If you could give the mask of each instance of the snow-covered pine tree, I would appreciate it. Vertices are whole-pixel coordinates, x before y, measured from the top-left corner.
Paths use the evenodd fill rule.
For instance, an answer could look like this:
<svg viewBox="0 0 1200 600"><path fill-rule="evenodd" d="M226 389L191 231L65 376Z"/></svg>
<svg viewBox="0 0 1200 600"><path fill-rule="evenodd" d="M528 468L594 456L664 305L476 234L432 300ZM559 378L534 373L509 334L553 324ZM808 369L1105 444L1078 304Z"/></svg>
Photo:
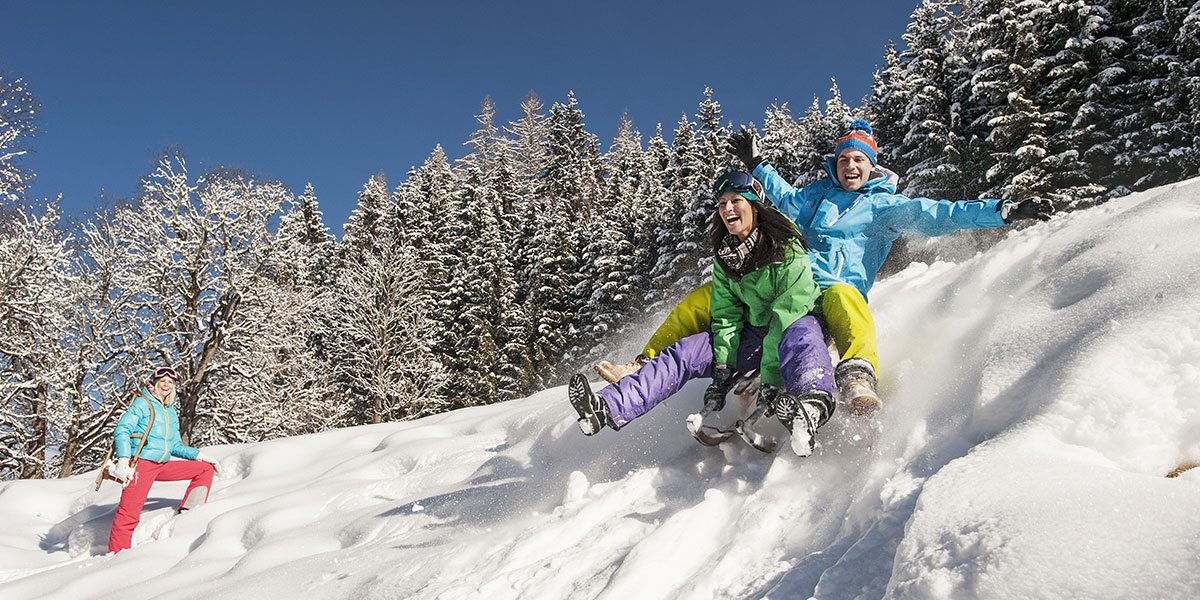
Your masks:
<svg viewBox="0 0 1200 600"><path fill-rule="evenodd" d="M980 88L980 74L984 60L990 57L993 40L1001 36L997 30L1000 19L993 17L1000 9L999 0L972 0L960 3L961 9L952 29L952 53L950 58L955 64L955 87L950 91L951 105L951 129L960 139L956 161L960 166L958 189L955 198L981 198L988 187L985 176L992 163L991 146L988 139L992 129L986 123L1000 102L994 99L993 88L986 80Z"/></svg>
<svg viewBox="0 0 1200 600"><path fill-rule="evenodd" d="M544 197L547 192L545 175L548 140L548 127L545 116L542 112L542 103L536 94L531 91L521 103L522 116L519 120L510 122L505 131L511 138L513 169L516 180L516 191L520 208L513 213L510 226L514 231L510 259L516 283L514 303L523 307L530 294L529 281L531 277L533 250L531 243L537 223L531 210L536 199Z"/></svg>
<svg viewBox="0 0 1200 600"><path fill-rule="evenodd" d="M515 242L521 232L519 215L525 208L521 190L522 184L516 170L511 140L501 136L495 150L493 166L489 169L486 181L489 188L493 190L496 197L495 209L501 232L508 254L508 258L511 267L512 254L516 251Z"/></svg>
<svg viewBox="0 0 1200 600"><path fill-rule="evenodd" d="M1191 116L1190 131L1192 146L1190 154L1191 174L1200 174L1200 2L1195 2L1190 8L1176 37L1176 44L1179 48L1183 72L1181 80L1187 92L1188 104L1188 111Z"/></svg>
<svg viewBox="0 0 1200 600"><path fill-rule="evenodd" d="M696 133L696 126L686 114L682 113L678 124L673 133L673 138L671 146L671 164L668 176L668 186L672 191L687 194L692 189L700 185L707 175L702 172L702 160Z"/></svg>
<svg viewBox="0 0 1200 600"><path fill-rule="evenodd" d="M949 70L953 64L950 58L952 52L948 32L951 20L945 3L925 0L912 14L904 39L908 47L899 56L905 72L902 78L908 102L903 112L908 127L887 152L899 159L892 168L903 169L903 193L940 198L951 197L957 186L958 167L953 160L958 156L957 138L951 130L951 109L949 93L956 85Z"/></svg>
<svg viewBox="0 0 1200 600"><path fill-rule="evenodd" d="M604 158L607 176L604 182L605 192L598 211L589 228L591 235L581 260L591 265L590 273L593 277L578 293L586 298L573 321L575 336L570 353L572 359L592 361L597 356L600 344L626 326L632 325L630 316L641 301L636 291L645 288L648 274L636 271L633 239L642 214L638 210L642 203L645 181L650 178L640 135L626 114L622 116L614 141Z"/></svg>
<svg viewBox="0 0 1200 600"><path fill-rule="evenodd" d="M347 388L355 422L372 423L415 418L443 411L450 405L441 397L445 374L441 363L434 358L430 333L436 329L431 318L433 303L425 283L421 257L415 247L386 241L379 246L379 254L365 253L361 260L345 263L339 273L334 295L333 313L338 324L337 334L332 337L335 375Z"/></svg>
<svg viewBox="0 0 1200 600"><path fill-rule="evenodd" d="M15 201L22 196L29 186L33 174L19 165L18 159L29 151L26 143L36 132L36 119L40 110L40 104L29 90L26 82L12 72L0 65L0 204L4 201Z"/></svg>
<svg viewBox="0 0 1200 600"><path fill-rule="evenodd" d="M802 186L820 179L824 174L825 157L833 151L833 141L837 134L821 110L819 98L814 97L806 112L798 121L798 135L809 143L798 145L799 155L798 173L793 185Z"/></svg>
<svg viewBox="0 0 1200 600"><path fill-rule="evenodd" d="M1047 8L1042 0L1023 0L1007 16L999 46L1008 64L996 72L1008 75L996 82L1004 99L996 114L989 121L994 165L987 173L993 196L1015 199L1055 196L1049 176L1047 127L1048 117L1037 102L1036 93L1043 76L1044 63L1040 61L1043 49L1033 17Z"/></svg>
<svg viewBox="0 0 1200 600"><path fill-rule="evenodd" d="M607 354L603 343L637 321L633 305L636 277L632 270L633 247L628 235L628 216L611 213L608 218L593 219L593 233L586 256L595 261L595 275L587 302L588 311L585 319L578 320L573 330L581 343L572 349L573 358L591 363Z"/></svg>
<svg viewBox="0 0 1200 600"><path fill-rule="evenodd" d="M487 191L482 191L478 173L468 172L464 177L454 173L454 188L447 190L448 196L438 203L437 228L429 231L437 240L430 239L423 248L427 252L436 246L436 255L424 254L424 259L439 266L444 272L440 281L430 281L429 289L435 305L434 315L440 332L434 345L434 354L446 368L451 378L459 377L468 370L474 371L474 360L467 353L477 356L479 364L494 364L497 350L491 338L490 323L476 325L470 316L486 309L478 275L469 271L467 266L479 252L492 253L491 249L485 251L480 247L472 203L491 200ZM464 390L460 380L451 383L447 391L453 395ZM487 382L480 382L476 388L490 394L491 390L483 389Z"/></svg>
<svg viewBox="0 0 1200 600"><path fill-rule="evenodd" d="M650 307L650 311L658 311L666 305L673 306L685 294L691 291L697 283L693 257L701 251L703 240L690 239L685 236L684 216L688 213L695 189L703 184L703 167L695 133L695 124L683 113L675 130L670 155L670 166L667 176L667 199L662 205L664 209L659 219L659 258L652 271L653 287L658 291L659 297Z"/></svg>
<svg viewBox="0 0 1200 600"><path fill-rule="evenodd" d="M71 381L59 368L67 360L61 343L69 334L68 309L76 299L77 274L73 273L67 237L59 225L61 212L53 203L39 215L33 207L23 203L15 207L13 217L0 224L0 443L0 479L42 478L53 474L48 466L48 451L61 440L61 428L66 424L68 408L63 401Z"/></svg>
<svg viewBox="0 0 1200 600"><path fill-rule="evenodd" d="M724 120L720 103L714 99L711 87L705 87L703 100L699 104L696 115L698 143L698 151L702 165L703 183L708 184L718 171L723 167L732 165L735 159L727 152L726 148L731 131Z"/></svg>
<svg viewBox="0 0 1200 600"><path fill-rule="evenodd" d="M399 199L396 213L399 221L395 228L403 237L405 246L416 248L424 275L423 284L433 304L429 309L429 316L434 330L435 350L439 355L445 355L444 336L445 329L457 316L450 307L442 304L449 295L451 271L459 262L462 250L460 246L462 234L450 233L451 228L459 227L449 221L455 213L461 188L459 177L452 169L443 149L439 144L403 187L404 194Z"/></svg>
<svg viewBox="0 0 1200 600"><path fill-rule="evenodd" d="M1092 151L1107 145L1107 124L1103 118L1103 91L1097 83L1099 71L1106 61L1104 45L1098 35L1108 18L1108 12L1094 1L1072 1L1056 0L1047 3L1046 9L1032 14L1035 30L1042 47L1038 65L1039 80L1033 91L1035 102L1044 109L1047 157L1045 162L1052 197L1065 200L1067 205L1078 206L1096 201L1106 190L1097 183L1094 174L1112 166L1112 158Z"/></svg>
<svg viewBox="0 0 1200 600"><path fill-rule="evenodd" d="M585 129L585 117L574 94L571 90L565 103L555 103L551 108L547 124L545 183L549 196L567 204L574 215L585 222L592 216L599 193L599 179L596 175L600 172L598 143L594 135Z"/></svg>
<svg viewBox="0 0 1200 600"><path fill-rule="evenodd" d="M499 249L492 257L478 256L477 260L491 260L489 275L493 278L489 287L494 295L487 318L491 321L499 354L497 364L491 369L497 388L497 399L509 399L519 397L535 390L533 386L534 376L530 373L532 365L528 340L531 327L530 316L525 306L516 301L517 281L511 258L514 252L515 239L520 223L506 207L516 208L521 202L509 205L509 186L516 182L507 166L507 150L498 156L501 164L497 172L499 177L492 181L492 190L497 199L491 203L492 215L480 214L481 241L485 247Z"/></svg>
<svg viewBox="0 0 1200 600"><path fill-rule="evenodd" d="M449 303L456 315L447 330L449 351L440 358L448 371L450 400L457 406L481 405L507 399L500 390L514 387L515 367L507 362L504 319L510 317L514 307L508 301L512 294L513 282L507 259L507 248L501 234L501 226L496 217L498 199L478 170L470 170L465 175L463 194L456 220L463 223L463 234L470 236L459 241L467 246L459 266L452 270Z"/></svg>
<svg viewBox="0 0 1200 600"><path fill-rule="evenodd" d="M452 252L445 254L449 269L449 286L439 303L447 317L444 337L436 347L438 358L446 368L449 378L447 390L454 406L479 405L501 400L498 371L512 374L513 368L501 365L505 358L501 351L504 343L501 339L502 299L511 296L513 284L508 264L508 248L498 216L504 212L497 190L500 148L504 144L494 124L494 105L485 97L476 120L479 126L466 143L471 150L460 162L460 187L449 206L446 226L442 235Z"/></svg>
<svg viewBox="0 0 1200 600"><path fill-rule="evenodd" d="M665 140L663 133L663 125L657 122L654 134L647 143L647 157L650 174L657 180L659 187L665 188L669 186L669 171L671 163L671 147Z"/></svg>
<svg viewBox="0 0 1200 600"><path fill-rule="evenodd" d="M1016 0L991 0L972 5L972 15L979 19L967 30L967 46L980 54L980 61L972 79L972 94L970 101L978 115L970 125L973 130L986 132L981 136L990 159L990 166L984 176L987 186L984 194L991 197L1016 197L1020 195L1044 193L1048 186L1043 161L1046 155L1044 131L1045 119L1033 99L1029 87L1036 78L1033 62L1037 55L1038 45L1028 13L1018 9ZM1041 0L1029 0L1040 5Z"/></svg>
<svg viewBox="0 0 1200 600"><path fill-rule="evenodd" d="M446 227L441 233L448 251L442 254L448 269L448 281L441 296L436 298L440 313L443 317L442 338L435 346L435 354L446 368L449 378L448 392L454 407L487 403L495 397L496 387L489 368L498 360L498 349L494 338L493 323L484 318L491 310L488 286L494 278L471 269L483 268L490 270L491 265L484 265L480 257L494 258L501 248L485 248L481 242L476 207L489 201L487 190L483 190L477 173L470 173L448 208Z"/></svg>
<svg viewBox="0 0 1200 600"><path fill-rule="evenodd" d="M543 104L538 96L531 91L521 102L521 119L509 123L505 130L511 139L513 153L514 171L520 184L518 188L519 195L526 199L543 195L545 183L546 154L548 147L549 128L546 115L542 113Z"/></svg>
<svg viewBox="0 0 1200 600"><path fill-rule="evenodd" d="M688 250L683 271L679 273L679 281L683 288L689 291L698 287L710 276L712 256L708 250L706 240L716 205L710 186L717 173L722 167L733 164L734 158L728 155L725 149L731 130L724 124L720 105L713 97L712 88L706 87L696 115L697 131L694 171L697 175L693 188L686 190L688 194L687 210L683 216L682 245Z"/></svg>
<svg viewBox="0 0 1200 600"><path fill-rule="evenodd" d="M385 225L387 221L385 216L391 209L392 199L388 190L388 184L385 174L381 172L372 176L364 185L358 196L358 201L344 228L342 243L338 245L339 260L344 261L360 260L363 254L371 253L378 254L380 245L388 234Z"/></svg>
<svg viewBox="0 0 1200 600"><path fill-rule="evenodd" d="M570 292L570 306L565 310L566 323L572 323L588 310L587 305L591 287L596 278L595 261L585 256L591 240L592 229L588 226L596 217L600 195L599 183L602 178L602 169L596 137L585 129L584 116L573 93L569 92L566 104L556 103L551 107L548 123L546 182L548 198L554 202L562 203L570 216L568 222L583 226L568 227L563 231L575 267L566 273Z"/></svg>
<svg viewBox="0 0 1200 600"><path fill-rule="evenodd" d="M378 416L376 401L365 389L355 387L359 379L350 376L339 366L354 360L342 353L354 348L354 343L345 339L352 334L344 328L342 320L354 312L357 302L346 310L336 310L343 297L337 286L351 273L359 272L369 264L377 264L382 249L392 242L401 243L393 238L393 220L400 214L419 223L424 222L423 205L415 206L410 210L395 210L392 204L401 202L399 191L395 200L389 195L385 174L381 172L371 176L360 191L357 202L344 226L342 240L335 245L335 267L331 286L335 288L332 298L336 308L324 315L322 329L329 332L327 340L328 361L334 367L331 376L340 396L349 400L351 407L349 421L358 425Z"/></svg>
<svg viewBox="0 0 1200 600"><path fill-rule="evenodd" d="M866 107L867 117L872 124L879 149L878 158L881 163L898 172L904 172L906 167L900 155L901 142L909 127L906 111L912 92L907 73L893 42L889 40L884 51L884 67L874 72L870 98ZM798 151L802 153L805 146L801 145Z"/></svg>
<svg viewBox="0 0 1200 600"><path fill-rule="evenodd" d="M633 221L631 241L633 247L632 270L637 276L635 283L635 300L638 314L644 313L647 308L657 300L653 277L658 257L662 254L663 215L669 212L670 195L666 186L670 163L670 148L664 139L661 124L656 124L656 132L647 143L641 164L644 174L639 178L640 184L633 206Z"/></svg>
<svg viewBox="0 0 1200 600"><path fill-rule="evenodd" d="M832 133L827 142L829 148L824 154L832 153L835 138L845 131L855 116L854 111L842 98L839 86L835 80L831 80L830 97L825 104L825 116L828 128Z"/></svg>
<svg viewBox="0 0 1200 600"><path fill-rule="evenodd" d="M474 358L476 369L489 383L484 393L473 393L469 403L484 403L512 398L532 390L528 338L531 325L525 307L517 302L518 284L513 259L519 252L525 202L521 195L526 183L519 173L523 172L534 178L540 169L518 164L516 147L528 149L538 156L545 150L522 136L513 141L502 135L494 123L495 108L486 97L476 118L479 126L466 144L472 151L459 162L465 174L464 197L466 201L464 214L475 233L473 252L466 259L466 266L459 275L474 274L475 281L465 282L476 289L480 304L467 315L471 329L480 333L467 338L477 337L482 353ZM518 130L534 138L539 120L540 104L535 95L529 95ZM495 345L495 358L490 363L485 356L488 344ZM449 389L458 389L452 383Z"/></svg>
<svg viewBox="0 0 1200 600"><path fill-rule="evenodd" d="M567 327L576 308L572 294L572 277L577 269L577 260L572 247L571 225L578 217L569 213L569 205L554 198L536 197L530 203L529 218L537 220L531 225L527 248L531 251L527 283L529 294L526 304L531 326L529 338L533 371L540 379L533 384L539 387L547 385L558 378L553 369L562 357L571 334Z"/></svg>
<svg viewBox="0 0 1200 600"><path fill-rule="evenodd" d="M309 345L318 360L329 362L328 341L334 326L328 319L331 289L336 280L336 241L326 224L312 185L308 183L293 207L281 220L276 243L285 246L276 253L282 257L294 252L303 257L293 271L297 286L305 285L312 291L314 307L313 312L316 319L309 337ZM287 248L295 247L294 251Z"/></svg>
<svg viewBox="0 0 1200 600"><path fill-rule="evenodd" d="M514 142L503 136L495 124L495 108L491 99L485 97L481 105L481 112L475 117L479 127L470 137L465 145L470 149L469 153L457 162L459 170L468 174L476 173L479 189L486 189L492 199L487 202L498 222L501 242L505 244L505 253L513 252L512 242L519 234L518 212L521 208L523 182L518 170L522 168L514 162ZM506 260L511 260L511 256L506 256Z"/></svg>
<svg viewBox="0 0 1200 600"><path fill-rule="evenodd" d="M773 103L765 112L761 151L763 158L773 166L788 181L794 181L805 168L803 157L805 145L810 142L804 136L799 124L792 115L787 102L781 104Z"/></svg>
<svg viewBox="0 0 1200 600"><path fill-rule="evenodd" d="M281 220L277 241L293 247L300 253L300 259L289 271L290 276L295 278L297 283L304 282L316 286L327 285L333 282L333 256L335 239L324 222L324 216L311 183L307 183L302 194L285 213Z"/></svg>
<svg viewBox="0 0 1200 600"><path fill-rule="evenodd" d="M1111 0L1108 7L1114 21L1108 35L1127 42L1117 56L1123 72L1112 78L1109 88L1112 122L1110 126L1116 141L1115 170L1100 181L1118 192L1124 186L1136 191L1177 180L1181 165L1190 160L1187 155L1192 146L1190 132L1194 118L1188 109L1190 100L1183 91L1181 76L1186 68L1176 41L1189 12L1188 4L1183 0L1164 0L1146 3Z"/></svg>

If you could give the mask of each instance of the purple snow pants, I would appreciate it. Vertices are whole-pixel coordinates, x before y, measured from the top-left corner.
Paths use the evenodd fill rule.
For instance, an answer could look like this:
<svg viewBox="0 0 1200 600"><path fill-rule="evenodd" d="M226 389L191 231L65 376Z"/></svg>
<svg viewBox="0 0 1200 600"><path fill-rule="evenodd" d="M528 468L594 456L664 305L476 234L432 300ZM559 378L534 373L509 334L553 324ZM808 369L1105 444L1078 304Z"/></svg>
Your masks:
<svg viewBox="0 0 1200 600"><path fill-rule="evenodd" d="M665 349L636 372L600 390L598 394L607 404L614 424L619 429L675 393L689 380L700 377L711 377L713 359L710 333L705 332L686 337ZM833 367L821 329L815 317L808 315L793 323L783 334L779 347L780 368L787 390L795 395L820 390L834 395ZM758 368L761 359L763 340L767 332L767 327L746 326L740 331L736 370L743 372Z"/></svg>

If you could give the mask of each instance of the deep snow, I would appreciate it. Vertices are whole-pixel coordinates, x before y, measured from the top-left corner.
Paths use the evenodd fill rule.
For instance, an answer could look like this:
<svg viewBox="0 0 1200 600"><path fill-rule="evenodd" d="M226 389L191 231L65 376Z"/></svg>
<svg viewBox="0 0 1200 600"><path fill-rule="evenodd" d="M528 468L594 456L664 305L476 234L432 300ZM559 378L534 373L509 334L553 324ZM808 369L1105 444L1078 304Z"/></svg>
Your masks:
<svg viewBox="0 0 1200 600"><path fill-rule="evenodd" d="M762 455L735 439L718 449L702 447L689 437L683 419L700 405L701 380L626 429L585 439L576 428L562 387L519 400L421 419L213 449L225 467L208 505L172 519L184 483L155 485L130 552L101 556L119 489L112 483L92 493L93 473L62 480L0 483L0 598L22 598L616 598L1200 598L1200 468L1169 480L1163 475L1200 452L1200 179L1116 200L1011 234L992 250L960 262L913 266L877 285L871 296L880 335L885 409L873 420L838 413L821 432L814 456Z"/></svg>

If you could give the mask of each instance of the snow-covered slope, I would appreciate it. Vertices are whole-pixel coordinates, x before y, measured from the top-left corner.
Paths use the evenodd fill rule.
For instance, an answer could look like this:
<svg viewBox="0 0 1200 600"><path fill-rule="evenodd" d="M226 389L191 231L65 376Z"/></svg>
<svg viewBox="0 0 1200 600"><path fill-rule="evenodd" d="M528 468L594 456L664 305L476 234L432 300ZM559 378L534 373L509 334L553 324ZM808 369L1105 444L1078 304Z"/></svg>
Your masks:
<svg viewBox="0 0 1200 600"><path fill-rule="evenodd" d="M713 450L691 440L682 419L700 404L701 380L625 430L586 438L577 431L562 388L503 404L463 410L414 422L370 426L215 450L226 467L207 506L172 518L183 484L156 484L131 551L101 557L119 488L110 483L91 493L92 476L0 484L0 590L2 598L613 598L1200 598L1200 468L1170 480L1163 475L1184 461L1200 461L1200 180L1134 195L1013 233L991 251L957 264L916 265L878 285L872 294L880 335L886 408L873 421L835 414L812 458L760 454L738 442Z"/></svg>

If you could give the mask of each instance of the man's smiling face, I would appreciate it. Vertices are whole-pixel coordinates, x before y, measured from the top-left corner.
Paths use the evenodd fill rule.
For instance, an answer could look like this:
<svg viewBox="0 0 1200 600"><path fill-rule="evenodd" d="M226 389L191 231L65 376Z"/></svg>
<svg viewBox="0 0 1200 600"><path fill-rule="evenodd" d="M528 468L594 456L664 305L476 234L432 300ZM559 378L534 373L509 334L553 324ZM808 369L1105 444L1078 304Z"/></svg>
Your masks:
<svg viewBox="0 0 1200 600"><path fill-rule="evenodd" d="M859 190L870 178L873 167L869 159L863 152L853 149L847 149L838 156L836 163L836 174L839 182L844 189L853 192Z"/></svg>

